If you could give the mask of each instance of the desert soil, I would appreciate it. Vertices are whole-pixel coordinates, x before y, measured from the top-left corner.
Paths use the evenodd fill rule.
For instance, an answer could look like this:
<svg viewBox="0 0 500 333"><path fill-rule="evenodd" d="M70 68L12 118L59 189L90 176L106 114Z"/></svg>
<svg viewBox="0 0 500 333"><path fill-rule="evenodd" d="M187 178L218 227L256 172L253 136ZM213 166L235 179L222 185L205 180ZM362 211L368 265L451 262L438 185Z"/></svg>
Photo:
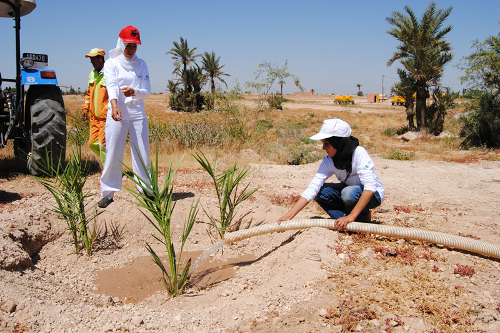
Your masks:
<svg viewBox="0 0 500 333"><path fill-rule="evenodd" d="M0 270L0 332L232 332L339 332L348 330L367 332L444 332L449 331L500 332L500 265L498 259L432 244L373 236L362 236L319 228L262 235L224 246L199 265L186 294L173 299L169 297L161 281L162 277L145 247L147 241L157 253L166 254L165 249L152 236L155 231L136 206L130 203L132 196L123 189L115 196L115 200L98 219L101 230L108 234L99 241L91 257L76 254L67 226L50 209L55 202L51 195L31 177L0 178L0 261L5 269ZM422 160L398 161L372 156L387 193L385 202L371 213L375 223L424 229L477 238L490 243L499 244L500 202L500 162L482 161L469 164ZM321 162L297 166L274 165L262 160L251 149L237 153L246 157L255 155L247 181L257 192L237 209L242 228L274 222L288 210L291 198L304 191ZM180 169L176 175L175 196L176 202L172 229L178 249L183 221L191 203L201 195L200 206L213 212L216 206L215 194L207 174L202 169ZM185 256L195 259L214 244L207 234L207 218L201 209L196 224L185 246ZM317 206L310 204L295 219L328 218ZM99 190L99 174L89 176L87 188L96 194ZM457 267L473 269L473 276L461 275ZM404 261L404 253L414 253L414 261ZM16 270L16 265L33 266ZM240 156L224 156L236 160Z"/></svg>

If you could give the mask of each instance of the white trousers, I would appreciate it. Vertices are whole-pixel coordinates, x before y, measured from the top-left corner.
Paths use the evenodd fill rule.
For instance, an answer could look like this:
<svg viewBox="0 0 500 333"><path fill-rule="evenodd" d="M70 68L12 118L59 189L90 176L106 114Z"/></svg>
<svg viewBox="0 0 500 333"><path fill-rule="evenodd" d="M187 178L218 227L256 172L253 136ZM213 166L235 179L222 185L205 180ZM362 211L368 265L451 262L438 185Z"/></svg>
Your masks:
<svg viewBox="0 0 500 333"><path fill-rule="evenodd" d="M147 121L148 118L116 121L108 116L105 127L106 149L106 159L100 180L102 197L112 198L115 192L120 191L122 184L122 172L123 166L121 162L123 158L127 135L128 134L131 148L132 166L133 172L142 179L147 187L151 188L148 176L150 172L150 160L149 131ZM141 163L141 158L145 166L145 169ZM138 190L141 191L138 186Z"/></svg>

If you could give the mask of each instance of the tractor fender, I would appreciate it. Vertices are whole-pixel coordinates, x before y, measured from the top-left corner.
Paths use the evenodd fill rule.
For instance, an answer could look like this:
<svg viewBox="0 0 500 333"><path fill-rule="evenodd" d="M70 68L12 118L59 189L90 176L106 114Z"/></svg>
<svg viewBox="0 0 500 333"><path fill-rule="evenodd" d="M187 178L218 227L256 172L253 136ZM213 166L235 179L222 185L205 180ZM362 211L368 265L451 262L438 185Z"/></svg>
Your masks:
<svg viewBox="0 0 500 333"><path fill-rule="evenodd" d="M56 85L58 84L55 72L54 70L32 68L26 69L23 68L21 71L22 76L21 83L23 85ZM45 71L47 73L41 73Z"/></svg>

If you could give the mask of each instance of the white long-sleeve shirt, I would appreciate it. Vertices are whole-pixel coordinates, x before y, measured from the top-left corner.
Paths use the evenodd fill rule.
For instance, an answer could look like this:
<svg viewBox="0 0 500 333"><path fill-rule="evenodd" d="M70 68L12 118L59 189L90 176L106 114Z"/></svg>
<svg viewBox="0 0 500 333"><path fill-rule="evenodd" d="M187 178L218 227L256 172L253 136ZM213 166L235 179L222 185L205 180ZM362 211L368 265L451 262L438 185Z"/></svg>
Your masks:
<svg viewBox="0 0 500 333"><path fill-rule="evenodd" d="M122 119L126 120L133 119L140 119L146 117L145 109L143 99L149 97L151 93L151 88L148 68L145 62L141 58L137 67L133 70L127 70L122 67L116 59L109 59L105 62L104 69L104 75L106 82L108 92L109 100L117 99L117 106L121 112ZM125 97L121 90L126 87L134 88L135 96ZM110 117L112 112L111 104L109 101L108 105L108 117Z"/></svg>
<svg viewBox="0 0 500 333"><path fill-rule="evenodd" d="M363 147L359 146L353 151L352 166L352 171L347 180L347 170L340 170L335 167L332 158L328 156L324 158L315 176L305 191L300 195L309 201L308 202L314 199L327 179L334 175L335 175L340 182L344 182L348 185L363 185L363 190L368 190L373 192L377 191L381 198L381 202L383 201L385 194L385 190L380 179L374 169L374 164L371 158L367 152Z"/></svg>

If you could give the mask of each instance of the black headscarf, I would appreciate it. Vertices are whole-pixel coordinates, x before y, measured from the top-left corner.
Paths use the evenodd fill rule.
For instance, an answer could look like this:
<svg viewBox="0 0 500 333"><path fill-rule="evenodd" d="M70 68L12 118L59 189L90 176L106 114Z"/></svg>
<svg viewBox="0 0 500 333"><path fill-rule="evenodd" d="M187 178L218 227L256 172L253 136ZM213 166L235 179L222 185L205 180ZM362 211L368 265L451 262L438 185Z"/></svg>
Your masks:
<svg viewBox="0 0 500 333"><path fill-rule="evenodd" d="M359 144L359 140L355 137L352 136L348 137L337 137L333 136L326 139L337 151L335 155L332 157L335 167L340 170L345 170L350 173L352 170L352 156L354 151Z"/></svg>

